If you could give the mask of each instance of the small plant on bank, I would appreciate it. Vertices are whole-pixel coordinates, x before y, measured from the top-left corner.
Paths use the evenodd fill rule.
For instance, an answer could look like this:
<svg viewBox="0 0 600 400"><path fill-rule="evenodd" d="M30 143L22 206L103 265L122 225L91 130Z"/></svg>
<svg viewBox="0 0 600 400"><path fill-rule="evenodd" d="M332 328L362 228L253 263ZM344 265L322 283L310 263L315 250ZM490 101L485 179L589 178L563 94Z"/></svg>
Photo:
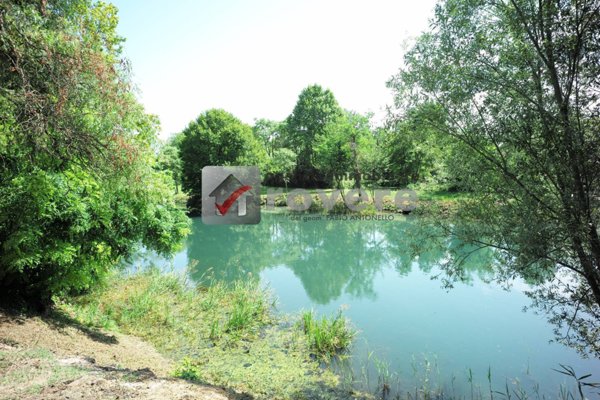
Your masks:
<svg viewBox="0 0 600 400"><path fill-rule="evenodd" d="M181 360L179 365L173 373L174 377L192 381L199 381L201 378L200 370L195 364L192 359L186 357Z"/></svg>
<svg viewBox="0 0 600 400"><path fill-rule="evenodd" d="M350 345L356 332L350 327L346 318L343 316L340 310L335 317L330 317L324 316L319 319L312 310L303 312L301 316L301 321L304 332L307 336L309 345L318 357L326 360L347 349Z"/></svg>

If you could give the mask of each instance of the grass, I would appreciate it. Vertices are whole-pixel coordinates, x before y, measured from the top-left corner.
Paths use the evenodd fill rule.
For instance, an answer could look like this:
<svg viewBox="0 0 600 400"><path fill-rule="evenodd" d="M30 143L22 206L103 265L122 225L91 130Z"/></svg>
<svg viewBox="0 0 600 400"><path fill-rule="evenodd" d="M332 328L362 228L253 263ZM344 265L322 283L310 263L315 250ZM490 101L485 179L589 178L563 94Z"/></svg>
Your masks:
<svg viewBox="0 0 600 400"><path fill-rule="evenodd" d="M112 330L117 330L149 340L160 348L167 351L205 344L203 339L220 340L233 344L242 339L254 337L260 329L271 322L273 302L269 293L260 287L256 280L250 279L229 284L218 281L205 286L194 288L182 277L173 273L163 273L157 269L151 269L145 272L124 278L120 276L112 278L104 289L70 302L63 302L61 307L77 320L86 325Z"/></svg>
<svg viewBox="0 0 600 400"><path fill-rule="evenodd" d="M441 384L436 359L413 360L414 387L407 386L385 361L370 355L359 376L348 364L346 375L333 373L336 364L352 363L348 357L336 357L351 345L354 333L341 313L328 317L318 317L311 311L294 318L275 314L271 295L252 278L229 284L215 282L211 285L196 286L175 274L152 269L132 276L114 275L104 288L87 295L62 302L59 307L80 323L141 336L175 361L174 377L230 388L258 399L324 399L365 398L360 392L373 392L374 398L427 400L437 398L476 400L507 398L540 398L536 389L525 388L518 382L509 382L500 390L492 386L492 368L487 368L487 382L476 383L474 376L481 377L481 371L466 371L458 376L456 394L453 379L451 388ZM47 353L29 354L25 359L36 359L35 363L23 362L19 372L10 370L16 356L0 352L0 387L15 382L27 382L27 392L36 392L48 383L79 375L77 369L64 366L40 378L31 366L49 363ZM574 377L578 385L576 391L565 387L555 397L560 399L581 400L583 390L598 387L589 375L576 375L571 369L563 367L561 373ZM321 361L331 361L331 368L321 369Z"/></svg>
<svg viewBox="0 0 600 400"><path fill-rule="evenodd" d="M431 183L410 184L408 187L416 192L419 200L430 202L440 201L441 202L452 202L464 200L469 198L469 193L456 190L449 190L447 185Z"/></svg>
<svg viewBox="0 0 600 400"><path fill-rule="evenodd" d="M561 374L568 377L566 381L557 382L558 386L554 393L550 392L544 393L534 377L526 373L528 379L508 378L502 383L494 378L491 365L485 370L475 371L468 367L457 375L453 374L448 382L443 382L437 356L433 355L412 356L411 372L408 376L405 370L401 377L400 371L392 371L388 362L377 357L373 351L368 351L367 355L353 360L343 359L335 366L341 377L344 386L370 394L376 399L405 400L432 400L436 399L459 400L540 400L547 399L570 400L585 400L593 398L595 394L600 394L600 383L595 383L592 374L578 374L569 366L560 365L560 369L554 369L559 379ZM360 373L355 372L352 365L358 362L360 366Z"/></svg>
<svg viewBox="0 0 600 400"><path fill-rule="evenodd" d="M303 329L308 338L309 345L318 357L327 360L347 349L352 342L355 333L349 326L347 319L341 315L341 310L335 317L330 317L324 316L318 319L312 310L303 312L301 316L301 320Z"/></svg>
<svg viewBox="0 0 600 400"><path fill-rule="evenodd" d="M238 281L233 285L233 310L227 323L228 328L234 330L243 330L247 327L252 325L253 321L257 318L262 318L268 314L271 306L260 296L260 292L255 285L248 286L248 283L242 283Z"/></svg>
<svg viewBox="0 0 600 400"><path fill-rule="evenodd" d="M172 372L175 377L226 387L249 394L257 399L290 398L347 398L347 391L338 395L339 377L329 370L322 369L318 360L312 359L308 338L289 316L275 314L273 299L268 290L262 288L254 277L228 284L217 282L196 286L176 274L151 269L131 276L115 275L104 288L87 295L62 302L59 307L80 323L95 327L101 327L144 338L165 355L174 360L177 367ZM342 323L337 320L336 328Z"/></svg>
<svg viewBox="0 0 600 400"><path fill-rule="evenodd" d="M10 398L20 398L28 394L33 395L39 394L44 387L51 386L57 383L69 380L73 380L83 375L83 371L78 367L62 365L58 363L55 356L49 350L38 348L35 349L0 351L0 393L11 393Z"/></svg>

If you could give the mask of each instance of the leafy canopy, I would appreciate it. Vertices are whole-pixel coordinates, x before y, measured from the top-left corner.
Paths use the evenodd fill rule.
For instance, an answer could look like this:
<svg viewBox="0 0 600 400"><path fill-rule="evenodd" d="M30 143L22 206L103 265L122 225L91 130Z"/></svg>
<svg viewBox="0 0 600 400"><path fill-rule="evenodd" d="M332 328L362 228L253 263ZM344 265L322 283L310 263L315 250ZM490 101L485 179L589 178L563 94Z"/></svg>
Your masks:
<svg viewBox="0 0 600 400"><path fill-rule="evenodd" d="M120 57L122 39L116 34L117 19L115 6L89 0L51 1L42 2L16 1L0 1L0 178L0 291L10 296L15 294L42 305L48 303L53 295L85 290L98 283L113 265L129 254L137 243L162 252L172 251L188 231L187 217L175 207L170 196L168 178L153 169L158 122L156 118L146 114L135 98L131 89L127 62Z"/></svg>
<svg viewBox="0 0 600 400"><path fill-rule="evenodd" d="M286 146L294 150L297 154L296 169L293 178L294 185L301 187L306 187L326 184L326 178L317 169L315 165L314 144L317 137L324 135L329 124L336 123L338 119L342 117L343 113L332 92L317 85L312 85L302 90L293 111L286 120Z"/></svg>
<svg viewBox="0 0 600 400"><path fill-rule="evenodd" d="M600 68L600 9L596 0L570 2L511 0L447 0L437 6L431 30L421 36L405 58L405 68L389 82L395 91L398 114L402 119L414 106L429 108L431 117L421 119L431 129L461 145L463 150L462 165L455 164L454 170L478 197L462 211L463 218L472 223L458 233L473 242L497 247L503 262L496 267L501 280L519 276L539 284L531 294L535 305L548 312L557 329L558 338L584 352L588 349L600 355L600 242L598 230L600 214L600 105L598 101ZM566 322L570 329L562 329Z"/></svg>
<svg viewBox="0 0 600 400"><path fill-rule="evenodd" d="M194 197L201 197L201 176L203 167L213 165L250 165L264 167L266 160L266 153L260 142L254 135L250 126L243 123L231 114L223 110L212 109L203 113L184 130L180 145L180 149L183 165L183 188Z"/></svg>

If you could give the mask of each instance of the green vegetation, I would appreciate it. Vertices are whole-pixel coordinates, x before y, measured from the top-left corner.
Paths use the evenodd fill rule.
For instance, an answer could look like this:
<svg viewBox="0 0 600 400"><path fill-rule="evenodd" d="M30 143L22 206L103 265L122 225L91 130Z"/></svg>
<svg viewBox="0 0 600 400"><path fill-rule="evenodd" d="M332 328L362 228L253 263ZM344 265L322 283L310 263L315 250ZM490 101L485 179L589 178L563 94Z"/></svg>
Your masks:
<svg viewBox="0 0 600 400"><path fill-rule="evenodd" d="M3 1L0 5L0 213L0 294L9 299L20 298L44 308L54 294L66 294L88 290L102 280L109 270L138 244L166 253L178 246L188 231L188 220L172 201L172 178L154 169L158 127L157 117L146 114L135 98L121 56L122 39L116 33L117 20L115 7L106 3L78 0L66 2L21 2Z"/></svg>
<svg viewBox="0 0 600 400"><path fill-rule="evenodd" d="M296 161L297 155L291 150L287 148L279 148L274 150L271 158L270 159L267 174L272 180L275 177L280 177L284 184L287 193L289 183L292 175L296 167Z"/></svg>
<svg viewBox="0 0 600 400"><path fill-rule="evenodd" d="M411 386L406 386L406 376L400 376L397 371L391 370L389 363L377 357L371 350L365 358L360 359L359 373L355 373L351 364L353 360L344 360L336 366L341 377L342 386L349 387L371 394L377 399L416 400L447 399L451 400L538 399L551 398L561 400L587 400L585 390L599 388L600 384L592 381L592 374L588 374L578 377L570 367L561 365L561 369L555 371L569 377L568 381L560 386L555 393L545 394L542 389L535 381L535 377L526 372L530 382L524 382L517 379L507 379L504 383L497 386L493 383L493 371L491 366L485 372L485 380L476 384L476 375L471 368L467 368L453 376L447 384L441 384L441 369L436 357L424 354L418 357L412 356L410 374L415 384Z"/></svg>
<svg viewBox="0 0 600 400"><path fill-rule="evenodd" d="M302 393L313 393L314 398L321 398L321 392L328 392L331 398L345 398L343 393L338 393L338 378L330 371L320 368L318 361L310 359L311 347L309 340L297 324L288 324L286 316L275 316L271 297L252 276L227 284L215 281L206 286L193 286L182 277L173 273L161 273L156 268L130 276L114 275L104 288L60 304L60 308L78 322L91 327L100 327L141 337L153 344L162 352L178 362L173 374L178 377L228 387L252 394L258 398L278 398L303 397ZM315 321L318 333L326 338L319 340L327 346L326 351L338 350L349 345L352 335L340 315L335 318Z"/></svg>
<svg viewBox="0 0 600 400"><path fill-rule="evenodd" d="M182 132L173 137L167 148L174 144L179 147L183 163L183 174L179 170L177 164L169 161L172 150L165 150L161 155L162 165L171 170L175 179L181 175L183 186L192 196L191 207L200 189L201 168L208 165L259 165L263 174L263 183L270 186L303 188L380 187L404 187L410 184L425 183L439 185L455 190L462 188L452 171L453 163L460 165L456 158L462 156L460 146L441 139L434 130L421 123L421 116L416 113L407 121L395 122L387 127L374 127L370 116L342 109L331 91L318 85L310 85L301 91L294 109L283 122L257 119L252 129L224 110L210 110L203 113Z"/></svg>
<svg viewBox="0 0 600 400"><path fill-rule="evenodd" d="M156 166L158 170L164 171L171 176L176 195L180 192L179 188L182 180L182 176L183 172L182 167L182 163L178 143L178 139L182 136L176 136L170 140L165 145L161 147L158 154Z"/></svg>
<svg viewBox="0 0 600 400"><path fill-rule="evenodd" d="M305 88L300 94L294 109L285 121L284 142L290 148L296 150L297 154L296 168L292 182L295 186L304 187L327 186L327 182L322 171L318 170L314 163L315 141L324 134L329 125L336 123L343 113L332 92L317 85L312 85Z"/></svg>
<svg viewBox="0 0 600 400"><path fill-rule="evenodd" d="M370 130L368 118L353 112L347 112L326 126L322 135L317 136L314 144L315 152L315 162L318 168L324 173L327 182L338 188L342 187L341 180L346 174L350 174L354 182L354 187L361 188L362 174L364 170L371 171L372 153L375 146L375 140Z"/></svg>
<svg viewBox="0 0 600 400"><path fill-rule="evenodd" d="M261 398L306 397L337 387L337 378L308 357L310 350L326 360L348 348L354 334L342 316L316 318L312 311L302 314L301 328L281 329L271 298L251 275L229 284L218 281L197 288L176 275L153 270L125 278L112 270L141 246L164 255L174 252L189 232L190 222L177 204L187 199L188 211L198 210L204 165L259 165L266 185L302 188L391 188L414 187L426 204L418 210L452 213L454 218L439 221L444 252L445 285L466 276L457 248L496 249L492 263L490 253L480 252L495 280L506 283L517 277L536 287L530 291L534 306L548 315L559 340L586 355L600 355L600 104L598 100L600 68L600 15L597 1L559 2L444 0L437 5L430 29L415 40L398 74L387 83L395 95L393 112L383 125L375 127L370 116L343 109L330 90L314 84L303 89L285 121L257 120L252 128L225 110L208 109L165 144L158 141L158 117L147 114L136 98L127 61L122 56L123 39L117 35L117 10L113 5L94 0L0 1L0 291L2 297L44 310L54 302L81 323L141 336L181 363L174 375L236 388ZM318 247L310 254L313 270L296 271L302 279L319 279L331 287L324 299L334 298L351 279L364 281L384 255L376 245L358 247L357 242L365 240L358 231L351 241L341 244L334 260L324 259ZM405 271L415 258L405 256L407 245L422 251L419 257L430 269L438 250L417 248L426 241L401 237L401 229L395 229L390 251L399 272ZM328 263L357 260L361 252L368 253L369 266L353 264L340 279L325 268ZM582 398L586 378L565 367L563 373L576 379ZM0 380L26 384L30 375L7 375ZM293 232L276 240L300 241L304 233ZM315 196L310 212L321 212L323 202ZM46 357L42 353L23 355L43 364ZM59 368L55 373L63 379L77 371ZM231 245L247 247L247 243L231 235ZM382 397L389 395L389 378L382 383ZM423 398L432 398L430 387L423 385ZM347 291L362 289L363 282L349 285ZM7 363L7 355L0 352L0 369ZM349 212L339 201L334 211ZM251 249L260 255L272 248ZM375 213L371 203L362 214ZM395 210L387 201L385 211ZM521 399L525 393L511 390Z"/></svg>
<svg viewBox="0 0 600 400"><path fill-rule="evenodd" d="M119 330L145 339L166 351L180 352L197 347L207 346L207 337L213 342L221 340L228 343L235 343L242 339L256 336L260 328L270 323L272 304L268 294L252 279L240 280L230 284L217 281L205 287L200 287L195 291L187 287L190 283L180 276L170 273L162 273L157 269L151 269L146 272L123 279L118 275L111 278L106 287L78 298L76 302L60 305L81 322L87 325Z"/></svg>
<svg viewBox="0 0 600 400"><path fill-rule="evenodd" d="M348 322L342 315L341 311L334 317L330 317L324 316L319 319L315 315L314 310L303 312L301 318L302 327L305 333L308 337L308 341L312 350L320 357L327 360L345 350L349 347L355 334L352 329L348 326Z"/></svg>
<svg viewBox="0 0 600 400"><path fill-rule="evenodd" d="M198 208L201 200L202 180L202 168L209 165L255 165L263 168L266 162L266 152L260 142L253 134L251 127L243 123L225 110L212 109L203 113L180 134L179 147L181 154L183 173L182 177L183 189L190 194L189 206L193 211Z"/></svg>
<svg viewBox="0 0 600 400"><path fill-rule="evenodd" d="M458 151L463 155L450 163L452 175L471 195L458 214L468 228L456 233L460 239L484 246L495 247L504 257L498 279L512 279L515 275L540 285L531 294L534 303L555 325L559 340L578 349L584 354L600 355L600 221L600 183L598 166L600 143L598 116L600 105L597 100L600 50L597 44L600 36L600 15L594 2L560 2L513 0L509 2L448 0L437 5L431 30L421 35L405 57L405 67L388 83L395 93L399 124L417 118L421 126L452 146L448 154Z"/></svg>

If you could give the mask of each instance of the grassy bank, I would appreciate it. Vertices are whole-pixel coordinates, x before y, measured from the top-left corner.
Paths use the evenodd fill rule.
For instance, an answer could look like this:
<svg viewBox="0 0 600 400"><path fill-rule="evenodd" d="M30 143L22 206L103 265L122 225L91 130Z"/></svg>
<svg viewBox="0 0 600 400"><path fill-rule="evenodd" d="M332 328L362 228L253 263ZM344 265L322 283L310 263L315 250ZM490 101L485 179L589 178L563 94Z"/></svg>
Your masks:
<svg viewBox="0 0 600 400"><path fill-rule="evenodd" d="M217 282L204 286L191 285L178 275L150 270L145 272L126 277L115 275L105 287L88 295L60 303L60 308L76 321L91 327L99 327L140 337L154 345L159 351L175 361L174 375L199 382L228 387L256 398L313 398L317 399L354 398L360 397L340 388L339 376L320 366L321 355L329 356L345 347L340 345L326 349L316 349L312 344L312 339L291 316L277 316L274 312L274 303L268 291L262 289L253 277L229 285ZM335 335L351 336L337 324ZM341 339L334 339L334 343L342 343ZM350 342L345 338L343 342L347 346Z"/></svg>
<svg viewBox="0 0 600 400"><path fill-rule="evenodd" d="M181 400L187 399L206 400L235 400L244 398L230 391L208 385L188 382L170 377L175 365L171 360L157 352L153 346L134 336L84 326L58 309L53 309L41 315L20 310L0 308L0 400L59 400L70 399L103 400L125 399L138 400L158 399Z"/></svg>
<svg viewBox="0 0 600 400"><path fill-rule="evenodd" d="M469 194L464 192L450 191L443 187L431 185L418 185L412 188L417 194L417 201L415 213L419 215L432 216L450 216L455 213L461 201L469 198ZM285 188L277 187L269 187L261 186L261 204L264 208L267 205L268 193L275 193L272 197L272 205L277 209L287 209L287 194L296 188L288 188L286 193ZM324 211L322 201L316 191L323 192L330 196L334 189L303 189L310 193L312 201L311 207L307 211L313 213L320 213ZM389 188L390 194L384 197L381 212L388 213L400 213L393 200L399 189L395 188ZM369 195L369 201L362 203L367 207L359 213L368 215L378 213L374 204L373 193L374 189L366 188L365 190ZM346 213L350 212L345 205L341 197L339 197L331 213ZM177 205L185 210L188 198L185 194L179 193L176 198ZM344 189L345 192L350 189Z"/></svg>

